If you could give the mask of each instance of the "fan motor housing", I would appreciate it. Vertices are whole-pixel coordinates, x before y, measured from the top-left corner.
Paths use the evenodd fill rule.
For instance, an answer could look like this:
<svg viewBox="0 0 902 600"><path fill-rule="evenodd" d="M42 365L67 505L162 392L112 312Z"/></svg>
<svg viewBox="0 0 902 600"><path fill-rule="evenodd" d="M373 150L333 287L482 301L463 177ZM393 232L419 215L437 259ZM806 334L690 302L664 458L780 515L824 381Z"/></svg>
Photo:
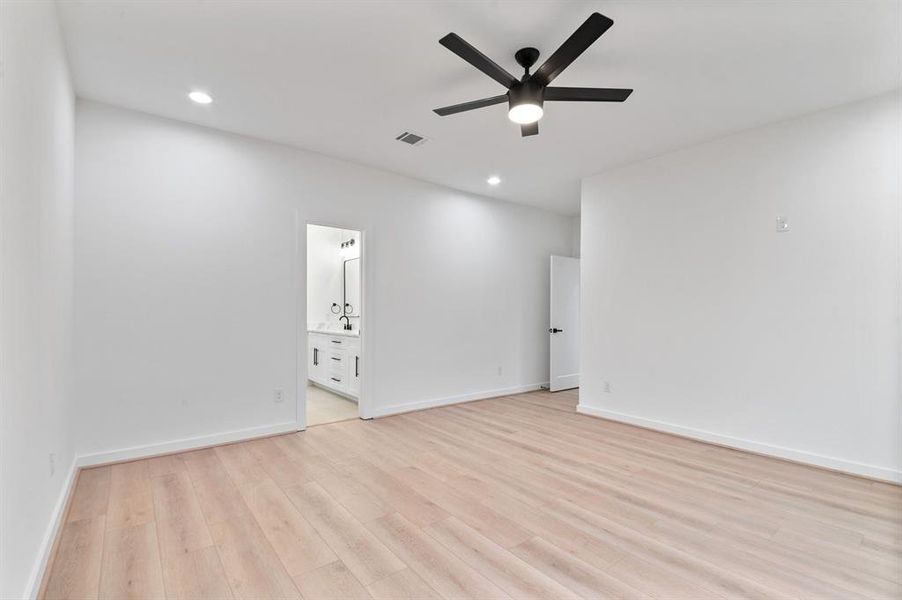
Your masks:
<svg viewBox="0 0 902 600"><path fill-rule="evenodd" d="M523 104L533 104L543 107L543 87L536 83L527 79L526 81L511 87L508 93L509 103L510 108Z"/></svg>

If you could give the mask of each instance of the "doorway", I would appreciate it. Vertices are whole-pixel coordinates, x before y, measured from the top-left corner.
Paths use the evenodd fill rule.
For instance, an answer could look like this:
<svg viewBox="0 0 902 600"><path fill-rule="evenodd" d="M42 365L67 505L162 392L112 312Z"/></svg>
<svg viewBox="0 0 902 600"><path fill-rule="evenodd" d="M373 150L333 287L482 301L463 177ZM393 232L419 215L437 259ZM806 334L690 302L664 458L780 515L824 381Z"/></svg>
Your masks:
<svg viewBox="0 0 902 600"><path fill-rule="evenodd" d="M551 256L550 265L550 319L549 326L550 350L550 373L549 388L552 392L579 387L579 372L580 276L580 259L560 256Z"/></svg>
<svg viewBox="0 0 902 600"><path fill-rule="evenodd" d="M362 415L360 409L362 369L363 294L362 283L362 231L336 227L306 224L306 377L303 407L306 427L357 418Z"/></svg>

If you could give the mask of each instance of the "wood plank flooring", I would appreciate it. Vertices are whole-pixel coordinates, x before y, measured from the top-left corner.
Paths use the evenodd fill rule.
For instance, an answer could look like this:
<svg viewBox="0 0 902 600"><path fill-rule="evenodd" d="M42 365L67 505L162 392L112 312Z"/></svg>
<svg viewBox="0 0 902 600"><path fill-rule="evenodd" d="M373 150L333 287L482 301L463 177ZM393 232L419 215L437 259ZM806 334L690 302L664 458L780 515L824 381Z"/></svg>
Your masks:
<svg viewBox="0 0 902 600"><path fill-rule="evenodd" d="M358 407L357 403L325 389L319 387L308 382L306 389L306 423L308 427L323 424L358 418Z"/></svg>
<svg viewBox="0 0 902 600"><path fill-rule="evenodd" d="M82 471L44 589L43 598L345 598L837 598L902 598L902 488L701 443L576 414L576 392L537 392L435 409L366 422L357 420L319 426L300 433Z"/></svg>

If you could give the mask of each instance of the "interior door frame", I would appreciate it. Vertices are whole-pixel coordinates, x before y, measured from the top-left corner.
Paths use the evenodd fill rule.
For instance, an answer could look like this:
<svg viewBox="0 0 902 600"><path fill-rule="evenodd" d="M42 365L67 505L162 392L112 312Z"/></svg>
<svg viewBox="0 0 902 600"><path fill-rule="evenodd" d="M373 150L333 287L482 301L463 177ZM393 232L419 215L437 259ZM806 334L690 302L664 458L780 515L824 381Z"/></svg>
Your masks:
<svg viewBox="0 0 902 600"><path fill-rule="evenodd" d="M314 225L360 232L360 308L361 320L371 318L371 310L368 300L368 262L366 256L366 243L369 233L367 229L353 223L315 220L307 220L296 210L296 254L297 258L296 295L296 427L299 432L307 428L306 415L307 352L307 225ZM363 419L373 419L368 375L371 355L368 331L369 327L361 327L359 337L360 342L362 367L360 371L360 386L358 398L358 418Z"/></svg>

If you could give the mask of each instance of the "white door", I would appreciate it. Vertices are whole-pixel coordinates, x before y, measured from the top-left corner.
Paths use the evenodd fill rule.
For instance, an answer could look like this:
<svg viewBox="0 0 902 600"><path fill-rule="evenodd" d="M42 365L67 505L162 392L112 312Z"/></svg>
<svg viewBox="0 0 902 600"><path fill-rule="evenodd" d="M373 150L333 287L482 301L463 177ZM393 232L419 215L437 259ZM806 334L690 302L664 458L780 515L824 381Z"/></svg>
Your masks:
<svg viewBox="0 0 902 600"><path fill-rule="evenodd" d="M549 325L550 349L550 391L556 391L579 387L579 326L580 262L578 258L551 256L550 271L550 321Z"/></svg>

